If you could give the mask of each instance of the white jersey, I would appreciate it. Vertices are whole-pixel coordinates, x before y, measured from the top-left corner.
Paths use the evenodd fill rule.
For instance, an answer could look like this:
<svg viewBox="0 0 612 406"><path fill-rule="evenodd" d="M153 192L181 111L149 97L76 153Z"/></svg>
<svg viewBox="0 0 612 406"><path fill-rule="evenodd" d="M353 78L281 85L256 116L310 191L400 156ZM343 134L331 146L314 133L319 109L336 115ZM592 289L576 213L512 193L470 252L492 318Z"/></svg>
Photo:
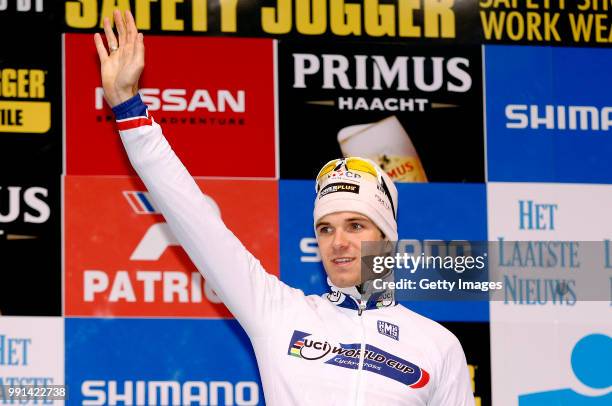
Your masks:
<svg viewBox="0 0 612 406"><path fill-rule="evenodd" d="M268 273L224 224L166 141L159 125L152 120L140 98L137 96L114 108L122 140L131 162L177 238L195 265L245 330L251 340L257 359L267 405L399 405L474 406L474 400L465 357L458 339L442 326L405 308L384 297L372 297L366 304L337 291L323 296L305 296L302 291L290 287Z"/></svg>

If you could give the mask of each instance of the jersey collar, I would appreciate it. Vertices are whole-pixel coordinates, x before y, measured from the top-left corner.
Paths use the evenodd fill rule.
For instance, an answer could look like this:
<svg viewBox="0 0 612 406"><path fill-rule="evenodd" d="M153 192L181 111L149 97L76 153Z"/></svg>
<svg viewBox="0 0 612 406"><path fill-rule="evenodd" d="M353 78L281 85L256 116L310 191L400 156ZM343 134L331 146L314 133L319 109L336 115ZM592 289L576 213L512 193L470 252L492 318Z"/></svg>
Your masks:
<svg viewBox="0 0 612 406"><path fill-rule="evenodd" d="M360 312L364 310L372 310L396 305L393 290L378 290L371 292L367 292L363 295L358 291L356 287L343 288L339 288L332 284L328 277L327 281L330 286L330 292L323 295L323 297L330 301L334 305L345 308L355 310Z"/></svg>

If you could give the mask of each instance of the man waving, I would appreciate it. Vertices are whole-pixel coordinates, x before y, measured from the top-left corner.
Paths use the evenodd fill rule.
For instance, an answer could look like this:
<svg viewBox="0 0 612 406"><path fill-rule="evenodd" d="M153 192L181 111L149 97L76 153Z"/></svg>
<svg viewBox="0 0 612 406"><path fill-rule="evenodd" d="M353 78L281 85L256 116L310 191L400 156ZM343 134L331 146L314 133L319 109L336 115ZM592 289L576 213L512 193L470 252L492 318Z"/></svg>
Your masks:
<svg viewBox="0 0 612 406"><path fill-rule="evenodd" d="M397 241L397 190L387 175L372 161L356 157L334 159L324 166L317 177L314 211L314 225L323 264L328 276L331 292L321 296L305 296L302 291L289 287L268 273L224 224L173 151L138 94L138 80L144 68L144 43L142 34L138 33L131 13L114 12L118 36L114 34L107 18L104 22L107 47L98 33L94 37L101 64L102 81L106 100L113 108L121 138L131 162L177 238L195 265L249 335L255 351L268 405L413 405L474 406L464 353L457 339L440 325L395 303L391 292L377 291L369 280L361 280L361 243L368 241Z"/></svg>

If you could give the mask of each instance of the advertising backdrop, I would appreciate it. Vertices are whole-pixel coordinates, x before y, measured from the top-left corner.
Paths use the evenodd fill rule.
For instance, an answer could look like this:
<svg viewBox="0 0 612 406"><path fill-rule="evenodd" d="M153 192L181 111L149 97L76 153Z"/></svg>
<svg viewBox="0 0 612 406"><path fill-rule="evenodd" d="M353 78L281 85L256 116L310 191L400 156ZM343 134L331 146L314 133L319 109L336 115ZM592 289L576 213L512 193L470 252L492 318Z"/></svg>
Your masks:
<svg viewBox="0 0 612 406"><path fill-rule="evenodd" d="M481 51L480 46L414 46L371 43L341 43L317 44L279 40L278 56L279 72L280 166L282 178L312 179L323 164L339 156L363 156L376 161L393 180L401 182L484 182L484 157L483 153Z"/></svg>
<svg viewBox="0 0 612 406"><path fill-rule="evenodd" d="M0 59L0 177L14 179L18 176L29 175L38 176L42 172L50 175L61 176L62 144L61 136L62 126L62 63L60 33L58 15L45 6L41 0L36 1L4 1L0 3L0 26L4 39Z"/></svg>
<svg viewBox="0 0 612 406"><path fill-rule="evenodd" d="M160 124L173 147L194 176L255 177L275 178L275 157L273 41L262 39L184 38L179 41L165 37L147 37L146 64L157 68L145 71L140 81L140 92L152 116ZM66 175L135 175L129 163L114 129L114 115L104 99L99 76L99 61L96 53L91 51L91 35L67 34L64 39L65 65L66 119L65 123ZM249 74L244 74L244 66L248 63ZM104 160L96 159L101 154Z"/></svg>
<svg viewBox="0 0 612 406"><path fill-rule="evenodd" d="M21 385L30 385L39 387L65 384L64 329L64 319L60 317L24 317L2 316L0 320L0 384L2 400L0 404L28 404L22 400L9 400L6 391ZM61 405L64 401L44 399L44 404L55 405ZM38 399L37 403L41 404L43 399ZM29 404L36 404L32 400Z"/></svg>
<svg viewBox="0 0 612 406"><path fill-rule="evenodd" d="M2 259L0 291L0 315L23 316L62 316L62 285L61 248L61 179L57 176L48 176L40 175L3 179L0 183L0 251Z"/></svg>
<svg viewBox="0 0 612 406"><path fill-rule="evenodd" d="M236 321L232 320L112 319L68 318L66 322L66 383L71 389L71 404L105 405L110 404L222 404L255 405L263 403L263 394L256 365L248 338Z"/></svg>
<svg viewBox="0 0 612 406"><path fill-rule="evenodd" d="M65 249L65 311L69 316L167 316L227 318L231 315L191 262L172 233L144 187L137 178L74 176L66 176L65 181L65 230L67 242ZM242 242L262 263L269 273L278 274L277 187L275 181L206 180L199 185L218 210L225 223ZM242 196L249 196L250 211L243 210Z"/></svg>
<svg viewBox="0 0 612 406"><path fill-rule="evenodd" d="M567 182L572 183L610 183L612 179L612 163L609 158L612 153L612 103L609 90L612 86L610 50L524 47L512 46L488 46L484 48L486 53L487 101L487 140L489 181Z"/></svg>
<svg viewBox="0 0 612 406"><path fill-rule="evenodd" d="M490 303L491 325L492 398L495 405L528 405L561 403L578 404L589 402L604 404L609 402L610 375L604 368L612 353L612 325L610 321L610 299L608 294L586 296L587 300L580 300L581 286L585 281L580 275L597 265L598 271L585 282L597 277L594 282L609 288L612 275L609 258L589 255L588 245L605 246L611 237L612 219L606 214L612 199L612 188L608 185L587 185L543 183L496 183L488 183L488 205L489 219L489 239L515 241L575 241L579 244L575 250L575 267L571 269L570 290L575 295L561 295L547 287L546 281L562 278L567 268L559 266L532 267L532 272L519 278L514 285L506 285L507 299ZM541 257L550 260L552 255L533 249L533 260L539 262ZM578 200L576 196L589 196Z"/></svg>

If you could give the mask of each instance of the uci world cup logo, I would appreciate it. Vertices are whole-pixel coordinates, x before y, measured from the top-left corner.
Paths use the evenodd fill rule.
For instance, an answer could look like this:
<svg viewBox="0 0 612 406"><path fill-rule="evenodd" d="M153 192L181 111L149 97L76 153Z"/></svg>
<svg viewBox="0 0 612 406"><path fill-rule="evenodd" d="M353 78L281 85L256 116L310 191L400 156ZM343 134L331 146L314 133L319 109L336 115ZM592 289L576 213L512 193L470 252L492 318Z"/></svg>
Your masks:
<svg viewBox="0 0 612 406"><path fill-rule="evenodd" d="M344 352L342 347L333 346L328 342L324 340L319 340L313 337L310 333L306 333L295 330L289 345L288 355L308 360L319 360L325 357L334 349L338 352Z"/></svg>
<svg viewBox="0 0 612 406"><path fill-rule="evenodd" d="M287 354L291 356L310 361L318 361L339 367L351 369L360 369L371 372L402 383L413 389L419 389L425 387L428 383L430 378L429 373L415 364L369 344L353 343L336 345L307 333L295 330L290 341Z"/></svg>

